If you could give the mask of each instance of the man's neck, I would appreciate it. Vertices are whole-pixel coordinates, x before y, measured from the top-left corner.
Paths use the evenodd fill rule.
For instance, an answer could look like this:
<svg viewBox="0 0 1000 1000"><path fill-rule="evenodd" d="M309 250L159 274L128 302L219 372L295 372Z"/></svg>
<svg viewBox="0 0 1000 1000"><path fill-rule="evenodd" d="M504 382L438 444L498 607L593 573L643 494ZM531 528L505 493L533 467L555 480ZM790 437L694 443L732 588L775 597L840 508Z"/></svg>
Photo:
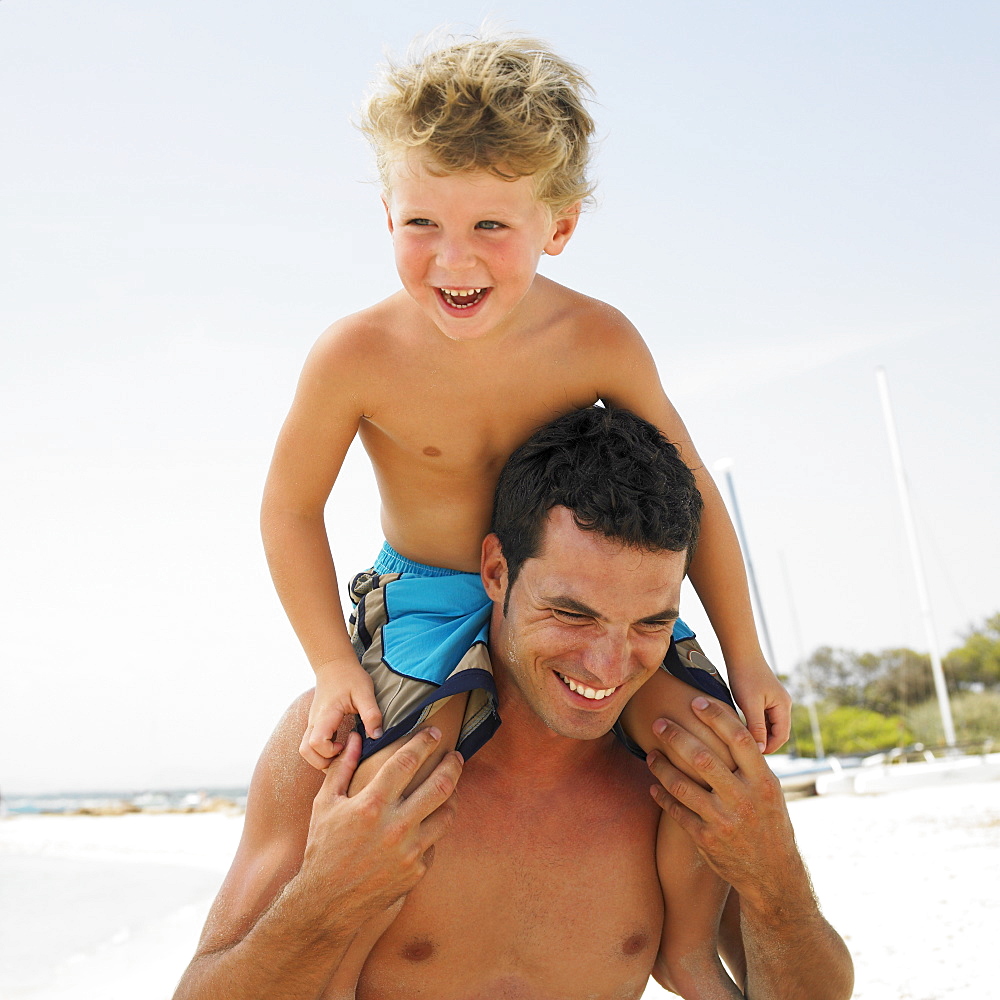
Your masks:
<svg viewBox="0 0 1000 1000"><path fill-rule="evenodd" d="M497 732L477 756L482 756L483 761L527 781L532 787L542 788L575 779L582 774L593 773L593 769L608 765L609 751L617 745L615 737L610 733L593 740L581 740L559 735L549 728L517 694L505 690L506 685L498 684L499 701L498 710L503 721Z"/></svg>

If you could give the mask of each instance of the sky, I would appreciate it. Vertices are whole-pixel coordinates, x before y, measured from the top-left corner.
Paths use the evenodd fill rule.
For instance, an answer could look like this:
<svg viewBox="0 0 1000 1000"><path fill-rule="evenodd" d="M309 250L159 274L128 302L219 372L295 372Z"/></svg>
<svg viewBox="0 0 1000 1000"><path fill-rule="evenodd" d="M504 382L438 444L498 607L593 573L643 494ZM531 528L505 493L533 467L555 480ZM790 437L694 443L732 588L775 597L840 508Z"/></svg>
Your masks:
<svg viewBox="0 0 1000 1000"><path fill-rule="evenodd" d="M3 0L0 13L0 353L0 788L4 793L246 784L259 750L285 705L310 684L312 674L274 595L260 545L256 514L271 451L308 347L329 323L398 289L370 154L351 122L380 60L441 24L463 33L487 20L541 37L590 73L600 134L597 198L563 256L544 260L544 274L623 309L649 342L665 385L708 465L729 459L779 672L788 673L815 646L927 649L874 374L888 376L940 647L950 649L970 626L999 610L998 470L1000 77L995 57L1000 11L993 2L669 2L468 4L390 0L338 2ZM370 564L381 542L376 489L363 454L352 452L327 507L330 536L342 579ZM718 651L692 591L681 608L711 651Z"/></svg>

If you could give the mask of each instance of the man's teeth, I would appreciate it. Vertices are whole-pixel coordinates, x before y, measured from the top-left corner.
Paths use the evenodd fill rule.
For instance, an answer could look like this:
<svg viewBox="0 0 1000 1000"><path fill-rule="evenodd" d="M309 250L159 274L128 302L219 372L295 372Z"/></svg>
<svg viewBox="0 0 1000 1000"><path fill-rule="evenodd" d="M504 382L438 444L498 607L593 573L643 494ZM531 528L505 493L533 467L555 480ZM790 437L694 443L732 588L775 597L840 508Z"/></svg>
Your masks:
<svg viewBox="0 0 1000 1000"><path fill-rule="evenodd" d="M588 699L593 700L601 700L613 694L617 689L617 687L601 690L596 690L592 688L583 686L572 679L560 673L559 676L568 687L573 691L582 695Z"/></svg>

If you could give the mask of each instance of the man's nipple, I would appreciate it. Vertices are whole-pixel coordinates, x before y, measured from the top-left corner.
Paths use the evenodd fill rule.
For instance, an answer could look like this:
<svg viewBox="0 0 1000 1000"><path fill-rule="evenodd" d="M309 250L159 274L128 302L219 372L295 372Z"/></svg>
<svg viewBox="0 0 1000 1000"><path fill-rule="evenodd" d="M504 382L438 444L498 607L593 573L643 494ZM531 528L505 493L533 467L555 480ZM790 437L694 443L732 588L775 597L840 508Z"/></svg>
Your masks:
<svg viewBox="0 0 1000 1000"><path fill-rule="evenodd" d="M412 962L422 962L431 958L435 950L434 945L429 939L418 939L409 942L404 946L401 953L403 958Z"/></svg>
<svg viewBox="0 0 1000 1000"><path fill-rule="evenodd" d="M430 457L438 457L442 454L441 450L434 446L428 445L423 450L423 454Z"/></svg>

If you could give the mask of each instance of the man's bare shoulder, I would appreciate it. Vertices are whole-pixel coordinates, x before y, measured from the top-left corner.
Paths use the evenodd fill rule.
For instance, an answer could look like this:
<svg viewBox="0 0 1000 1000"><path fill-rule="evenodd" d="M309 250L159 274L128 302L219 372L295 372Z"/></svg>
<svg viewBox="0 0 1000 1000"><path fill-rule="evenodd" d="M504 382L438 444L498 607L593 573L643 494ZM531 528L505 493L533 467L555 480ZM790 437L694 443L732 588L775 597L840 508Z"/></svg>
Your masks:
<svg viewBox="0 0 1000 1000"><path fill-rule="evenodd" d="M298 751L301 735L305 730L314 692L310 689L295 699L280 719L262 753L252 778L249 792L246 822L252 825L258 823L272 829L276 819L281 816L298 825L311 808L312 801L322 784L324 775L304 762Z"/></svg>

